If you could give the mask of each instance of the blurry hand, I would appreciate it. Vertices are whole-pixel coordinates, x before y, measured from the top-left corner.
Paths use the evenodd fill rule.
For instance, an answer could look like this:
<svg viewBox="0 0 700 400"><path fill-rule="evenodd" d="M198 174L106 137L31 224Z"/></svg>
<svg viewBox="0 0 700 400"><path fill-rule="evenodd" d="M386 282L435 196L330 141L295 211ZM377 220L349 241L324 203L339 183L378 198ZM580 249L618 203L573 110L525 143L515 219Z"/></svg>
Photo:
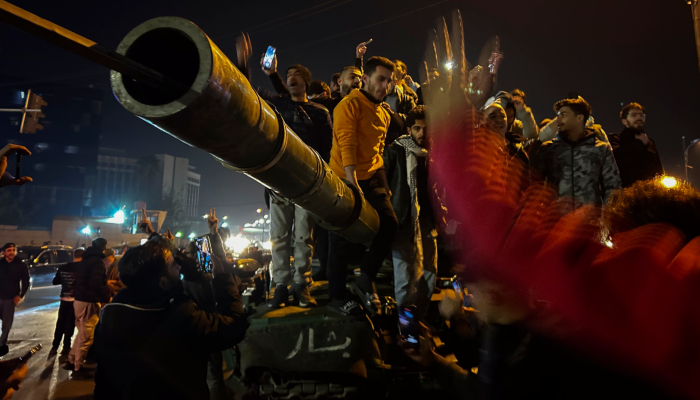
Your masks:
<svg viewBox="0 0 700 400"><path fill-rule="evenodd" d="M641 140L642 142L645 146L649 144L650 142L650 141L646 133L640 133L642 134L635 135L636 139Z"/></svg>
<svg viewBox="0 0 700 400"><path fill-rule="evenodd" d="M405 83L409 85L413 83L411 76L407 74L407 75L404 76L404 79Z"/></svg>
<svg viewBox="0 0 700 400"><path fill-rule="evenodd" d="M0 376L7 377L3 382L0 382L0 394L3 400L9 399L13 396L14 392L20 389L20 385L26 377L28 370L27 364L25 364L14 370L16 364L11 360L6 361L0 361Z"/></svg>
<svg viewBox="0 0 700 400"><path fill-rule="evenodd" d="M216 235L218 232L218 226L219 222L215 214L215 208L211 208L207 221L211 235Z"/></svg>
<svg viewBox="0 0 700 400"><path fill-rule="evenodd" d="M362 58L365 54L367 50L367 47L365 46L365 42L361 42L356 48L356 58Z"/></svg>
<svg viewBox="0 0 700 400"><path fill-rule="evenodd" d="M421 324L420 327L421 332L420 341L420 347L417 349L412 348L409 343L405 341L402 337L398 337L398 343L408 357L425 367L431 367L440 356L435 353L433 339L425 325Z"/></svg>
<svg viewBox="0 0 700 400"><path fill-rule="evenodd" d="M142 210L141 216L141 220L138 225L139 229L144 233L148 234L149 235L153 234L155 231L152 226L150 221L147 216L145 209L144 207Z"/></svg>
<svg viewBox="0 0 700 400"><path fill-rule="evenodd" d="M16 306L20 304L23 300L20 296L15 296L13 299L13 301L15 305Z"/></svg>
<svg viewBox="0 0 700 400"><path fill-rule="evenodd" d="M248 60L252 55L252 48L249 37L247 33L242 33L236 40L237 60L238 64L237 65L238 68L247 69Z"/></svg>
<svg viewBox="0 0 700 400"><path fill-rule="evenodd" d="M8 164L7 157L10 155L15 153L23 155L31 155L31 152L26 147L12 144L9 144L0 150L0 187L12 185L20 186L28 182L32 182L32 178L27 176L18 178L14 177L8 172L6 170Z"/></svg>
<svg viewBox="0 0 700 400"><path fill-rule="evenodd" d="M463 294L458 293L453 290L445 290L443 298L439 304L439 311L442 317L449 321L455 314L462 311L462 307L464 303Z"/></svg>
<svg viewBox="0 0 700 400"><path fill-rule="evenodd" d="M175 238L173 234L171 232L169 228L168 227L167 231L163 236L171 242L173 242Z"/></svg>
<svg viewBox="0 0 700 400"><path fill-rule="evenodd" d="M520 111L524 109L525 105L523 100L522 97L518 96L513 96L512 101L516 110L516 111Z"/></svg>

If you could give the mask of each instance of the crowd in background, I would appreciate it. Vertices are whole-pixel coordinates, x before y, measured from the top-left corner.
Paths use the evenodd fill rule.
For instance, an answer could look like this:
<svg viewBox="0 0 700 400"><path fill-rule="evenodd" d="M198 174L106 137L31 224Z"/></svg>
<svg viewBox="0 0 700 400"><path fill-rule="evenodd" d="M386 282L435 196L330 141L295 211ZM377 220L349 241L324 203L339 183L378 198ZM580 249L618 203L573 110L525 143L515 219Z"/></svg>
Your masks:
<svg viewBox="0 0 700 400"><path fill-rule="evenodd" d="M423 322L436 286L439 245L450 240L456 228L443 213L439 190L430 177L432 139L428 128L431 103L426 100L437 84L441 71L429 70L425 82L414 82L404 62L374 55L365 61L367 42L356 47L354 61L326 81L313 80L311 71L297 62L280 71L276 55L269 65L260 64L275 91L257 87L257 94L273 106L287 125L343 179L376 210L380 223L375 239L365 247L317 225L310 213L270 190L264 192L270 207L272 256L270 276L273 294L267 305L272 308L320 306L312 291L314 281L328 280L329 310L350 317L382 312L375 281L384 260L392 259L394 294L398 307L411 308ZM208 217L212 269L207 272L199 268L195 250L175 248L172 235L155 233L144 213L141 229L151 237L145 244L129 249L118 260L103 238L95 239L87 249L75 251L74 262L59 267L53 283L61 285L60 304L51 356L56 355L61 345L74 379L94 379L81 368L93 349L97 362L95 399L140 398L227 398L221 367L223 351L242 341L248 325L241 298L240 278L232 255L225 252L214 209ZM620 110L620 133L607 134L592 118L592 106L576 93L553 103L554 115L538 123L523 90L496 91L496 79L502 56L496 52L474 76L488 94L478 111L475 127L492 133L509 162L530 166L529 171L555 188L563 208L571 212L587 205L606 205L622 188L634 188L665 173L654 142L645 132L646 107L633 102ZM621 393L643 393L648 387L560 349L548 339L529 332L523 322L540 309L522 301L499 282L465 280L469 291L448 292L439 309L449 324L458 365L447 361L433 345L428 328L419 349L402 343L411 358L429 368L450 389L465 398L554 398L563 394L584 397L609 384ZM15 257L16 245L7 243L0 264L0 312L3 323L0 352L7 355L6 343L15 307L28 292L27 271ZM243 35L237 44L239 68L250 79L247 61L252 55L250 40ZM348 263L355 259L361 272L346 286ZM31 178L15 179L3 171L3 185L29 183ZM256 247L244 255L263 264L262 253ZM30 153L19 145L4 149L3 157L12 152ZM311 265L315 253L321 270L313 277ZM596 382L587 389L580 389L586 378ZM75 327L79 334L71 343Z"/></svg>

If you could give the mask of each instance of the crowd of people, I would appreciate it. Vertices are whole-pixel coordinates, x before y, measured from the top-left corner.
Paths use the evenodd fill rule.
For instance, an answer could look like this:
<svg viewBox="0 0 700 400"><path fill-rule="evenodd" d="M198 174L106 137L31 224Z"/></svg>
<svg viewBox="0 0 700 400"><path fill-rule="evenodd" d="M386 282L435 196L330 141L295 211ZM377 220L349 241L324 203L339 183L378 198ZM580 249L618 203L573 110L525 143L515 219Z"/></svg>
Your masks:
<svg viewBox="0 0 700 400"><path fill-rule="evenodd" d="M271 103L287 125L378 213L379 229L370 244L356 244L315 224L312 214L272 191L264 192L270 206L273 296L268 303L269 308L320 306L312 292L313 280L327 279L331 310L347 317L379 314L382 309L374 282L385 259L392 259L394 294L398 307L414 307L423 321L436 286L439 242L454 242L460 221L450 221L441 202L443 193L432 175L431 99L441 72L432 69L423 83L413 81L404 62L376 56L364 61L368 43L360 43L355 50L355 62L333 75L329 83L312 79L312 72L301 64L290 64L281 77L276 55L268 66L259 63L275 91L256 88L261 98ZM243 340L248 325L242 303L233 256L225 253L214 209L208 216L213 253L211 274L200 270L195 259L173 245L173 235L155 233L144 213L141 229L150 236L145 244L131 248L118 260L103 238L96 238L85 251L75 250L75 262L60 266L53 283L61 285L60 304L51 356L56 356L61 345L74 379L94 379L82 367L93 351L97 361L95 399L140 398L206 399L227 396L221 368L221 352ZM553 187L563 211L570 212L590 206L618 207L624 196L658 180L664 172L654 141L646 135L646 108L639 103L626 104L619 113L621 132L608 135L593 119L591 105L575 93L554 103L554 116L538 123L522 89L493 93L501 54L493 54L485 68L475 68L474 81L487 82L488 95L478 107L473 128L490 133L508 163L522 165L530 181L540 180ZM465 398L554 398L564 392L577 390L582 381L569 379L566 374L593 379L598 370L587 360L563 352L546 337L529 332L524 322L539 310L503 282L463 276L469 292L448 292L439 308L454 337L452 349L459 364L448 362L433 345L430 329L425 325L419 349L401 341L408 356L434 373L446 387ZM0 352L7 354L6 342L15 308L29 289L27 270L15 261L16 245L7 243L0 264L0 317L3 321ZM247 61L252 55L250 41L243 35L237 44L239 67L250 79ZM347 289L346 281L349 260L358 260L360 272ZM678 202L700 197L693 189L685 187ZM4 184L24 184L32 179L18 181L3 171ZM322 269L313 277L311 265L315 253ZM247 255L262 262L262 253L256 248ZM558 383L543 388L544 382L556 378ZM17 145L10 151L29 152ZM77 338L70 343L76 326ZM471 150L463 149L465 159Z"/></svg>

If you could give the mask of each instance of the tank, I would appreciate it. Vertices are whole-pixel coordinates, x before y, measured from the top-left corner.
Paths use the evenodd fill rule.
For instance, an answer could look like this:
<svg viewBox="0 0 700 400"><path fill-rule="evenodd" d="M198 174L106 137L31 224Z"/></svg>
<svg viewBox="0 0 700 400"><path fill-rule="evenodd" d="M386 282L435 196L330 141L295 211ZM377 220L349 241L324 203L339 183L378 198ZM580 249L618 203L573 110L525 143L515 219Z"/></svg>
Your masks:
<svg viewBox="0 0 700 400"><path fill-rule="evenodd" d="M159 17L142 23L127 34L116 49L117 53L154 70L181 83L181 89L160 90L126 77L116 71L111 72L111 86L118 101L131 113L181 141L210 153L226 167L241 172L312 213L321 225L357 243L370 243L378 227L378 216L366 200L331 171L327 164L288 127L277 112L261 99L244 76L202 30L190 21L176 17Z"/></svg>
<svg viewBox="0 0 700 400"><path fill-rule="evenodd" d="M313 214L321 225L344 236L355 243L370 243L376 233L379 221L376 213L363 197L334 173L315 151L305 145L285 123L277 112L259 97L246 78L208 37L192 22L176 17L161 17L144 22L129 32L115 51L185 85L181 90L158 90L115 72L111 72L111 84L116 97L126 110L175 138L209 153L226 167L243 173ZM294 307L271 311L263 306L249 318L251 325L245 339L239 346L241 371L249 384L260 384L260 394L266 397L294 398L349 397L361 390L367 381L368 367L382 364L374 327L369 317L347 318L322 306L311 310Z"/></svg>

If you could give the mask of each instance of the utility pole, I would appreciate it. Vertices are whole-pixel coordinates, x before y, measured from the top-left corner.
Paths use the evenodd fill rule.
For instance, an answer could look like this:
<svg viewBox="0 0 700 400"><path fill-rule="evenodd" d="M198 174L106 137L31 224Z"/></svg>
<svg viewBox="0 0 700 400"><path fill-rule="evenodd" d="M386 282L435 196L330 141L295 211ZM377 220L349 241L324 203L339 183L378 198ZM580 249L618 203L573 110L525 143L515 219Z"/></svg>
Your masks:
<svg viewBox="0 0 700 400"><path fill-rule="evenodd" d="M700 0L688 0L687 4L691 6L691 9L693 18L695 34L696 42L696 48L698 55L698 62L700 67Z"/></svg>

